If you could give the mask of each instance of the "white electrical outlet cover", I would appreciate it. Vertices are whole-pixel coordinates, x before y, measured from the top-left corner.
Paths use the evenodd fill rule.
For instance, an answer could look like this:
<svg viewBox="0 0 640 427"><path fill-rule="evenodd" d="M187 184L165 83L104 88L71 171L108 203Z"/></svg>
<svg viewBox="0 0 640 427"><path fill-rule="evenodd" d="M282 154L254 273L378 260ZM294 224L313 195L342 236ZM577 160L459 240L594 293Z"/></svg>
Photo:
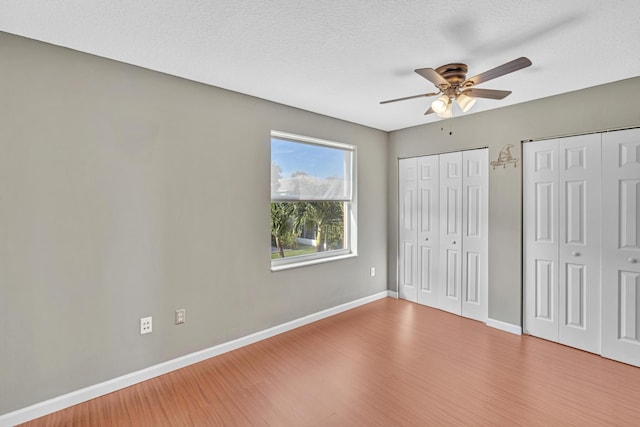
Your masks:
<svg viewBox="0 0 640 427"><path fill-rule="evenodd" d="M175 324L177 325L185 323L186 312L185 309L180 309L175 311Z"/></svg>
<svg viewBox="0 0 640 427"><path fill-rule="evenodd" d="M147 317L145 318L141 318L140 321L140 334L147 334L152 332L152 317Z"/></svg>

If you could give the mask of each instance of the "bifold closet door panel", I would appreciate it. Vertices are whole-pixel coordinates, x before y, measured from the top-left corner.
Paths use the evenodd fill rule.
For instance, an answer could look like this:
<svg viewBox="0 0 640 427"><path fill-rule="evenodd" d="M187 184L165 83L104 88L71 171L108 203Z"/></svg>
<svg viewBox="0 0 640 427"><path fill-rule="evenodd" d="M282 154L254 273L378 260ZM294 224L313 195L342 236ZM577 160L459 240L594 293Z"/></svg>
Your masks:
<svg viewBox="0 0 640 427"><path fill-rule="evenodd" d="M558 169L557 140L523 144L523 180L524 246L523 250L524 264L524 333L558 342L558 302L557 298L558 266L558 210L557 203Z"/></svg>
<svg viewBox="0 0 640 427"><path fill-rule="evenodd" d="M600 353L600 303L601 207L601 134L590 134L558 139L559 202L558 289L558 342L593 353Z"/></svg>
<svg viewBox="0 0 640 427"><path fill-rule="evenodd" d="M623 362L640 366L640 129L603 133L603 201L602 308L602 355Z"/></svg>
<svg viewBox="0 0 640 427"><path fill-rule="evenodd" d="M416 158L399 159L399 227L398 231L399 237L398 259L399 283L398 287L399 297L410 301L417 302L417 279L418 275L417 268L417 227L418 221L417 188L417 179L418 175Z"/></svg>
<svg viewBox="0 0 640 427"><path fill-rule="evenodd" d="M399 297L405 299L482 321L486 321L488 312L488 149L482 149L399 160L399 233L398 263Z"/></svg>
<svg viewBox="0 0 640 427"><path fill-rule="evenodd" d="M595 353L600 353L600 316L601 184L601 169L600 134L592 134L523 144L524 164L524 278L525 282L524 331L529 334Z"/></svg>
<svg viewBox="0 0 640 427"><path fill-rule="evenodd" d="M462 235L462 316L485 322L488 316L488 194L488 149L463 151L462 186Z"/></svg>
<svg viewBox="0 0 640 427"><path fill-rule="evenodd" d="M462 151L439 155L440 181L440 251L438 303L438 308L460 315L461 311L462 241Z"/></svg>
<svg viewBox="0 0 640 427"><path fill-rule="evenodd" d="M420 304L437 307L438 301L438 278L439 250L438 246L439 236L439 155L423 156L417 159L418 187L418 235L417 239L418 291L417 299Z"/></svg>

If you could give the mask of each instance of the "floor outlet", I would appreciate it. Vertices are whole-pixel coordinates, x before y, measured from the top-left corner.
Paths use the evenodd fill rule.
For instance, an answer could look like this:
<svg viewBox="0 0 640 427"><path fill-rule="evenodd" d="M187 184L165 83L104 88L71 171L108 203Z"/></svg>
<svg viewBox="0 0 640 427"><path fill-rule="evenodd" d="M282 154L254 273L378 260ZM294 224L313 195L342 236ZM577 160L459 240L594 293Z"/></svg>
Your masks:
<svg viewBox="0 0 640 427"><path fill-rule="evenodd" d="M140 319L140 334L147 334L152 332L152 317L146 317Z"/></svg>
<svg viewBox="0 0 640 427"><path fill-rule="evenodd" d="M177 325L185 323L185 316L186 314L185 309L180 309L175 311L175 324Z"/></svg>

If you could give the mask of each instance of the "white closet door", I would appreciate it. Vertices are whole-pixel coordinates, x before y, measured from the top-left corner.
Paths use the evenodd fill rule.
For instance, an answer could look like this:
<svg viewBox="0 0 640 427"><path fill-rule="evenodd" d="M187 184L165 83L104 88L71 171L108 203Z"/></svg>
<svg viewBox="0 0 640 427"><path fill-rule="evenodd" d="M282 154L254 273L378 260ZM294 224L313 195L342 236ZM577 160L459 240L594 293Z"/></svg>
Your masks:
<svg viewBox="0 0 640 427"><path fill-rule="evenodd" d="M462 309L462 315L477 320L486 322L488 315L488 203L488 149L464 151L462 157L463 163L462 174L463 172L462 189L463 200L462 207Z"/></svg>
<svg viewBox="0 0 640 427"><path fill-rule="evenodd" d="M602 306L603 310L602 327L602 352L604 356L640 367L640 129L603 133L603 245Z"/></svg>
<svg viewBox="0 0 640 427"><path fill-rule="evenodd" d="M462 241L462 151L440 155L440 254L440 265L438 305L440 309L460 315L461 311Z"/></svg>
<svg viewBox="0 0 640 427"><path fill-rule="evenodd" d="M558 261L558 231L557 184L558 180L557 155L557 140L523 144L523 175L524 185L523 194L524 224L524 285L525 291L524 300L524 331L529 334L554 341L558 341L558 303L557 299Z"/></svg>
<svg viewBox="0 0 640 427"><path fill-rule="evenodd" d="M439 162L437 155L417 158L418 182L418 236L417 240L418 248L417 260L418 268L418 303L437 308L438 298L438 275L439 253L438 245L439 235Z"/></svg>
<svg viewBox="0 0 640 427"><path fill-rule="evenodd" d="M563 344L600 354L600 299L601 207L601 134L591 134L558 139L559 181L558 189L559 197L559 239L558 252L559 256L558 305L558 341Z"/></svg>
<svg viewBox="0 0 640 427"><path fill-rule="evenodd" d="M398 261L399 279L399 297L410 301L417 302L417 230L418 224L417 189L417 158L399 159L399 257Z"/></svg>

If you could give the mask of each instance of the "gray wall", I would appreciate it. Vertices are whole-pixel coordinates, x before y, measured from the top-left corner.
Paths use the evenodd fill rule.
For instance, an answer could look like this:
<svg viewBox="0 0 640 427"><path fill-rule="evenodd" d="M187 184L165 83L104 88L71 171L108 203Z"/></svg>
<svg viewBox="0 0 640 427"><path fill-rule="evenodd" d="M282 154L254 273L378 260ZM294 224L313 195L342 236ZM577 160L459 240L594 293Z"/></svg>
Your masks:
<svg viewBox="0 0 640 427"><path fill-rule="evenodd" d="M489 160L496 160L502 147L509 143L514 145L513 156L521 159L521 141L640 125L640 109L637 101L640 97L640 77L477 114L470 114L454 119L391 132L388 163L389 173L389 241L389 285L391 290L397 290L397 239L398 159L480 147L489 147ZM516 169L511 166L490 170L489 183L489 318L521 326L522 282L521 253L522 243L522 169L520 163ZM496 101L480 100L487 103ZM450 126L453 134L449 135Z"/></svg>
<svg viewBox="0 0 640 427"><path fill-rule="evenodd" d="M384 132L70 50L0 33L0 326L0 414L94 384L387 289L387 201L388 135ZM269 251L270 129L334 140L358 146L358 257L314 266L271 273ZM140 336L138 322L142 316L153 316L153 334ZM186 308L187 322L181 326L173 326L174 309ZM371 266L377 267L377 277L368 277Z"/></svg>

